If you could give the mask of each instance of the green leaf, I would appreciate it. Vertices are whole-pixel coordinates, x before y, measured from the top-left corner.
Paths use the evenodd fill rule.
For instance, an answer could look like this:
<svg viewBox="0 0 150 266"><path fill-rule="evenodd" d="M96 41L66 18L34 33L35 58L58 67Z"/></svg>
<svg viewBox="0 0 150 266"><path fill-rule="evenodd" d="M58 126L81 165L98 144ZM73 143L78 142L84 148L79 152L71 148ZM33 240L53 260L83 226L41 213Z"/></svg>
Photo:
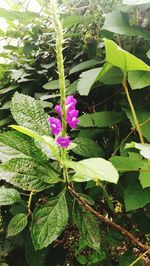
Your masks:
<svg viewBox="0 0 150 266"><path fill-rule="evenodd" d="M146 162L142 165L139 177L140 182L143 188L145 188L150 187L150 166L149 162Z"/></svg>
<svg viewBox="0 0 150 266"><path fill-rule="evenodd" d="M150 73L146 71L129 71L128 76L128 80L130 85L133 90L137 89L141 89L150 85Z"/></svg>
<svg viewBox="0 0 150 266"><path fill-rule="evenodd" d="M39 161L44 161L48 158L41 152L41 150L37 148L32 139L18 132L14 131L7 131L9 132L0 133L0 159L2 162L12 158L19 157L31 157Z"/></svg>
<svg viewBox="0 0 150 266"><path fill-rule="evenodd" d="M136 105L134 105L138 121L141 126L140 127L143 135L149 142L150 140L150 133L149 135L150 129L150 112L144 107L146 106L141 106L134 104ZM127 107L124 108L124 109L130 121L134 128L135 128L135 125L133 117L131 110Z"/></svg>
<svg viewBox="0 0 150 266"><path fill-rule="evenodd" d="M123 34L127 36L141 36L145 39L150 39L150 35L148 31L146 31L142 28L138 27L130 26L129 21L129 17L127 13L123 13L117 10L114 11L106 14L105 20L104 24L102 28L103 30L107 30L111 32L119 34Z"/></svg>
<svg viewBox="0 0 150 266"><path fill-rule="evenodd" d="M105 84L111 85L116 84L121 84L123 79L123 74L121 70L119 68L115 67L109 63L107 61L103 66L102 71L101 69L99 76L98 74L97 80L98 82L98 80L104 83Z"/></svg>
<svg viewBox="0 0 150 266"><path fill-rule="evenodd" d="M48 250L46 249L44 249L36 251L32 242L30 235L28 234L25 244L25 254L26 260L29 266L45 266L45 261Z"/></svg>
<svg viewBox="0 0 150 266"><path fill-rule="evenodd" d="M75 25L83 23L85 19L84 16L79 16L71 15L73 16L68 16L63 18L63 28L70 27L74 26Z"/></svg>
<svg viewBox="0 0 150 266"><path fill-rule="evenodd" d="M118 181L119 176L117 171L112 164L108 161L104 159L100 158L90 158L92 159L88 159L82 160L78 162L71 161L67 161L65 162L67 167L69 168L73 168L75 171L76 172L74 176L73 177L73 181L78 182L83 182L91 180L95 181L99 180L104 181L115 183L119 182Z"/></svg>
<svg viewBox="0 0 150 266"><path fill-rule="evenodd" d="M141 151L140 152L140 153L144 158L149 159L150 159L150 144L144 144L133 142L129 143L131 144L126 144L125 148L135 148Z"/></svg>
<svg viewBox="0 0 150 266"><path fill-rule="evenodd" d="M48 117L41 105L40 102L29 96L23 94L19 94L17 91L12 98L11 109L12 114L17 123L21 126L26 127L37 132L38 134L43 135L48 135L50 134L50 130L47 119L48 119Z"/></svg>
<svg viewBox="0 0 150 266"><path fill-rule="evenodd" d="M79 117L80 122L79 125L79 126L86 127L108 127L116 124L122 120L122 113L111 111L105 111L101 112L98 112L89 114L85 114Z"/></svg>
<svg viewBox="0 0 150 266"><path fill-rule="evenodd" d="M100 238L99 221L90 213L81 207L75 202L73 212L73 216L74 222L77 226L78 227L80 232L80 236L86 244L87 245L92 248L99 251L101 239Z"/></svg>
<svg viewBox="0 0 150 266"><path fill-rule="evenodd" d="M137 258L137 257L133 255L130 251L125 252L123 255L122 254L119 258L119 266L128 266L132 265L132 264ZM135 266L144 266L144 262L143 261L140 261L136 262Z"/></svg>
<svg viewBox="0 0 150 266"><path fill-rule="evenodd" d="M98 76L101 70L101 68L94 68L94 69L83 72L80 76L80 78L78 84L77 89L81 96L82 95L88 95L93 84L95 83Z"/></svg>
<svg viewBox="0 0 150 266"><path fill-rule="evenodd" d="M26 226L28 221L27 219L27 215L23 213L20 213L18 214L12 218L8 225L7 236L7 237L14 236L20 233Z"/></svg>
<svg viewBox="0 0 150 266"><path fill-rule="evenodd" d="M58 180L58 175L54 169L49 165L44 164L40 164L40 163L28 158L15 158L17 159L12 159L0 165L0 176L2 180L6 180L6 182L10 183L16 186L25 190L34 191L40 191L49 187L49 183L50 184L57 183L59 179Z"/></svg>
<svg viewBox="0 0 150 266"><path fill-rule="evenodd" d="M138 5L150 3L150 0L123 0L123 4L128 5Z"/></svg>
<svg viewBox="0 0 150 266"><path fill-rule="evenodd" d="M136 57L128 52L119 47L116 43L110 40L106 39L104 39L105 46L106 52L106 61L115 66L121 68L124 73L125 71L125 73L129 71L136 70L150 71L150 67L141 60Z"/></svg>
<svg viewBox="0 0 150 266"><path fill-rule="evenodd" d="M77 154L78 154L87 158L94 157L103 157L104 153L100 146L94 141L91 139L82 138L78 138L74 140L74 143L78 144L77 145L72 151Z"/></svg>
<svg viewBox="0 0 150 266"><path fill-rule="evenodd" d="M73 74L74 73L88 69L93 67L101 63L97 60L93 59L90 60L86 61L85 61L78 64L72 68L71 69L69 73L69 75Z"/></svg>
<svg viewBox="0 0 150 266"><path fill-rule="evenodd" d="M131 170L139 171L140 167L142 166L143 162L141 159L136 159L133 157L134 158L117 156L112 156L110 160L117 170L120 172L133 171Z"/></svg>
<svg viewBox="0 0 150 266"><path fill-rule="evenodd" d="M43 88L47 90L54 90L59 89L59 80L52 80L54 81L47 82L47 83L43 85ZM65 80L65 85L66 87L70 85L70 81L69 80Z"/></svg>
<svg viewBox="0 0 150 266"><path fill-rule="evenodd" d="M0 17L2 17L9 21L12 21L17 20L25 25L26 24L27 24L31 23L33 19L35 19L38 15L38 14L33 12L27 11L23 12L17 11L10 11L9 9L9 11L3 8L0 8Z"/></svg>
<svg viewBox="0 0 150 266"><path fill-rule="evenodd" d="M36 143L38 142L38 146L37 144L38 148L40 145L40 148L44 151L46 149L46 145L45 147L46 144L48 149L49 147L49 152L50 150L52 155L51 158L55 158L54 157L58 159L59 161L60 157L59 159L58 149L57 149L55 144L54 139L50 138L52 137L45 136L41 136L39 135L35 132L31 130L24 127L12 125L10 126L14 129L15 129L20 132L36 140L35 144ZM47 155L49 155L46 152L44 153ZM43 147L42 144L45 144ZM41 144L39 144L40 143L41 141ZM49 154L50 156L50 151Z"/></svg>
<svg viewBox="0 0 150 266"><path fill-rule="evenodd" d="M130 182L125 190L124 195L124 199L125 203L126 211L129 211L144 207L146 204L150 202L150 188L147 188L143 189L139 181L140 180L134 180L134 177Z"/></svg>
<svg viewBox="0 0 150 266"><path fill-rule="evenodd" d="M0 187L0 206L6 205L10 205L20 201L21 200L19 192L17 190L10 188Z"/></svg>
<svg viewBox="0 0 150 266"><path fill-rule="evenodd" d="M65 196L65 192L61 193L59 197L50 200L45 204L41 206L37 206L34 211L33 215L32 226L32 238L34 245L36 249L41 249L48 246L50 244L61 234L65 227L68 221L68 210Z"/></svg>

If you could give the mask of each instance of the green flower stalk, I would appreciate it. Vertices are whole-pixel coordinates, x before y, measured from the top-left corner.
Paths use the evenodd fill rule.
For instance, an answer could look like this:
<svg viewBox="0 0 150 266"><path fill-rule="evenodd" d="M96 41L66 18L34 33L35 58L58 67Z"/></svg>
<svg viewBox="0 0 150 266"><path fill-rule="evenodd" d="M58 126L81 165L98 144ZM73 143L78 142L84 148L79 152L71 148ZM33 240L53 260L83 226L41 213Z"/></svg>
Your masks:
<svg viewBox="0 0 150 266"><path fill-rule="evenodd" d="M62 24L59 17L59 13L58 9L57 0L50 0L50 8L52 21L55 29L56 35L56 47L57 63L59 79L59 85L61 98L62 114L62 137L65 137L66 135L67 124L66 121L66 107L65 103L66 99L65 77L64 70L63 48L64 39L63 38L63 31Z"/></svg>

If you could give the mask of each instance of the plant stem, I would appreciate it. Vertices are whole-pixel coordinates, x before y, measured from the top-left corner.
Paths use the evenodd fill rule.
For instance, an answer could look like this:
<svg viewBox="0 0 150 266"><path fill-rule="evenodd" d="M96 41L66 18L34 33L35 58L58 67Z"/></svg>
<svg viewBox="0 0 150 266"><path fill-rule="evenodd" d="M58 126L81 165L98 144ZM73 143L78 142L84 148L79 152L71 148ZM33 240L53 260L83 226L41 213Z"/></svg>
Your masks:
<svg viewBox="0 0 150 266"><path fill-rule="evenodd" d="M144 144L144 140L141 130L137 117L132 101L130 97L127 84L126 79L123 83L123 87L125 91L128 102L132 113L136 129L137 129L141 143Z"/></svg>
<svg viewBox="0 0 150 266"><path fill-rule="evenodd" d="M63 48L63 42L64 44L63 35L63 31L62 24L60 20L59 15L57 2L56 0L52 0L50 1L51 15L54 26L56 34L56 47L57 63L59 79L59 85L61 102L62 114L62 137L65 137L66 135L67 126L66 117L66 93L65 80L64 67ZM64 161L66 160L67 152L65 148L62 148L61 155L63 171L63 177L66 184L68 184L68 174L67 169L63 162Z"/></svg>
<svg viewBox="0 0 150 266"><path fill-rule="evenodd" d="M34 193L35 192L31 191L28 202L28 205L27 205L29 216L31 213L31 207L32 197Z"/></svg>
<svg viewBox="0 0 150 266"><path fill-rule="evenodd" d="M58 10L57 1L55 0L51 0L50 2L51 14L53 23L55 28L56 36L56 47L57 63L59 79L59 85L61 98L62 116L62 135L63 137L66 136L66 130L67 126L66 119L66 103L65 105L66 97L65 79L64 68L63 49L63 42L64 44L63 35L63 30L61 22L59 17Z"/></svg>
<svg viewBox="0 0 150 266"><path fill-rule="evenodd" d="M133 262L128 266L133 266L134 265L140 260L148 253L150 252L150 248L141 255Z"/></svg>
<svg viewBox="0 0 150 266"><path fill-rule="evenodd" d="M141 250L145 250L148 254L150 251L150 247L146 245L141 243L137 238L128 231L119 225L110 220L101 214L96 211L82 198L79 195L72 187L68 186L68 189L71 195L76 199L77 199L78 203L82 205L85 209L91 213L98 219L108 225L112 227L123 234L126 237L133 243L137 245Z"/></svg>

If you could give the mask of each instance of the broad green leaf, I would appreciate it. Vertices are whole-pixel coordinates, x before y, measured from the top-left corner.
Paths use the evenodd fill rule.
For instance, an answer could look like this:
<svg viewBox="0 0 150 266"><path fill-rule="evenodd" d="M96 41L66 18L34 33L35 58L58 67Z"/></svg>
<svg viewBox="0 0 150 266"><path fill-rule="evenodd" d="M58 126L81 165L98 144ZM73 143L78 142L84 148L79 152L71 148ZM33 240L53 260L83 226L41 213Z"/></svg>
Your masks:
<svg viewBox="0 0 150 266"><path fill-rule="evenodd" d="M40 163L28 158L15 158L17 159L12 159L0 165L0 175L1 179L16 186L25 190L34 191L40 191L49 187L49 184L57 183L59 179L58 180L58 175L54 169L49 165L44 164L40 164Z"/></svg>
<svg viewBox="0 0 150 266"><path fill-rule="evenodd" d="M98 80L104 83L105 84L111 85L116 84L121 84L123 79L123 74L121 70L119 68L115 67L109 63L107 61L103 66L103 67L99 74L97 78L97 82Z"/></svg>
<svg viewBox="0 0 150 266"><path fill-rule="evenodd" d="M54 81L50 81L43 85L43 88L47 90L54 90L59 89L59 80L52 80ZM66 87L70 85L70 81L69 80L65 80L65 83Z"/></svg>
<svg viewBox="0 0 150 266"><path fill-rule="evenodd" d="M128 52L119 47L116 43L110 40L106 39L104 39L105 46L106 52L106 61L113 65L118 67L122 69L122 71L126 73L127 72L133 70L137 70L150 71L150 67L141 60L136 57Z"/></svg>
<svg viewBox="0 0 150 266"><path fill-rule="evenodd" d="M96 142L91 139L82 138L78 138L74 140L74 143L78 144L77 145L72 151L77 154L78 154L87 158L94 157L103 157L104 153L102 149Z"/></svg>
<svg viewBox="0 0 150 266"><path fill-rule="evenodd" d="M122 120L122 113L111 111L105 111L101 112L98 112L89 114L85 114L79 117L80 122L79 125L79 126L86 127L108 127L116 124Z"/></svg>
<svg viewBox="0 0 150 266"><path fill-rule="evenodd" d="M145 107L145 106L134 105L138 121L140 125L141 130L144 137L149 141L150 141L150 113ZM124 108L124 109L131 123L134 127L135 129L135 125L134 121L133 116L130 109L127 107Z"/></svg>
<svg viewBox="0 0 150 266"><path fill-rule="evenodd" d="M80 95L88 95L93 84L95 83L98 76L101 70L101 68L96 68L83 72L80 76L80 78L78 84L77 89Z"/></svg>
<svg viewBox="0 0 150 266"><path fill-rule="evenodd" d="M129 71L128 76L128 80L130 85L133 90L138 89L140 89L146 87L150 85L150 73L146 71Z"/></svg>
<svg viewBox="0 0 150 266"><path fill-rule="evenodd" d="M49 135L50 133L50 129L47 121L48 117L41 105L40 102L29 96L16 92L12 98L11 109L12 114L17 123L21 126L26 127L37 132L38 134L43 135Z"/></svg>
<svg viewBox="0 0 150 266"><path fill-rule="evenodd" d="M80 232L80 236L86 244L87 245L92 248L99 251L101 239L100 238L99 221L90 213L84 209L75 202L73 212L73 218L74 222L77 226L78 227Z"/></svg>
<svg viewBox="0 0 150 266"><path fill-rule="evenodd" d="M145 188L150 187L150 163L148 162L144 162L146 163L142 163L144 164L142 165L139 177L140 182L143 188Z"/></svg>
<svg viewBox="0 0 150 266"><path fill-rule="evenodd" d="M73 95L77 90L77 88L78 80L76 80L68 86L66 92L67 95Z"/></svg>
<svg viewBox="0 0 150 266"><path fill-rule="evenodd" d="M103 26L102 29L119 34L123 34L127 36L141 36L146 39L150 39L150 34L148 31L144 31L144 29L143 28L130 26L129 22L129 18L127 13L123 13L117 10L114 11L106 14L105 21Z"/></svg>
<svg viewBox="0 0 150 266"><path fill-rule="evenodd" d="M19 126L11 125L12 128L28 136L29 136L37 141L41 142L40 147L42 150L46 149L46 146L42 146L42 143L46 145L54 156L56 158L59 160L60 159L59 157L58 150L56 148L56 144L55 146L54 141L53 139L48 137L49 136L41 136L39 135L35 132L27 128ZM51 140L51 144L50 142ZM37 143L36 141L35 143Z"/></svg>
<svg viewBox="0 0 150 266"><path fill-rule="evenodd" d="M68 210L65 196L64 192L60 194L60 196L54 199L50 199L46 204L38 206L35 208L32 219L32 238L34 245L36 249L41 249L48 246L50 244L61 234L65 227L68 221Z"/></svg>
<svg viewBox="0 0 150 266"><path fill-rule="evenodd" d="M74 73L88 69L97 65L101 63L97 60L93 59L90 60L86 61L85 61L78 64L72 68L71 69L69 73L70 75Z"/></svg>
<svg viewBox="0 0 150 266"><path fill-rule="evenodd" d="M9 132L0 133L0 159L1 161L5 161L12 158L19 157L31 157L39 161L44 161L48 158L41 152L41 150L37 148L32 139L16 131L7 131Z"/></svg>
<svg viewBox="0 0 150 266"><path fill-rule="evenodd" d="M67 161L65 162L67 167L69 168L73 168L75 171L75 175L72 177L74 182L83 182L92 180L95 181L99 180L104 181L115 183L119 182L118 181L119 176L117 171L113 165L108 161L104 159L100 158L92 158L88 159L82 160L78 162L71 161Z"/></svg>
<svg viewBox="0 0 150 266"><path fill-rule="evenodd" d="M123 0L123 4L128 5L138 5L150 3L150 0Z"/></svg>
<svg viewBox="0 0 150 266"><path fill-rule="evenodd" d="M49 249L36 250L38 251L36 251L32 242L32 240L29 234L28 234L25 244L25 254L26 260L29 266L45 266L45 261L48 250Z"/></svg>
<svg viewBox="0 0 150 266"><path fill-rule="evenodd" d="M31 23L33 19L35 19L38 15L39 17L39 14L32 12L28 11L24 12L16 11L10 11L9 9L9 11L3 8L0 8L0 17L2 17L9 21L12 21L17 20L25 25L26 24Z"/></svg>
<svg viewBox="0 0 150 266"><path fill-rule="evenodd" d="M10 205L20 201L21 200L19 192L16 190L11 188L1 187L0 188L0 206L6 205Z"/></svg>
<svg viewBox="0 0 150 266"><path fill-rule="evenodd" d="M20 213L18 214L12 218L8 225L7 233L7 237L14 236L20 233L26 226L28 221L27 219L27 215L23 213Z"/></svg>
<svg viewBox="0 0 150 266"><path fill-rule="evenodd" d="M16 84L12 85L9 85L11 86L4 88L0 90L0 94L4 94L10 91L14 90L18 88L18 85Z"/></svg>
<svg viewBox="0 0 150 266"><path fill-rule="evenodd" d="M73 16L68 16L64 18L63 19L63 28L70 27L71 27L75 25L83 23L85 19L84 16L79 16L71 15Z"/></svg>
<svg viewBox="0 0 150 266"><path fill-rule="evenodd" d="M131 144L126 144L126 147L124 148L135 148L141 151L140 152L140 153L144 158L149 159L150 159L150 144L144 144L133 142L129 143Z"/></svg>
<svg viewBox="0 0 150 266"><path fill-rule="evenodd" d="M38 148L40 148L40 149L43 153L44 154L45 154L47 158L51 158L51 159L55 160L56 158L49 145L47 145L47 143L51 145L57 152L59 155L59 150L58 146L56 142L57 141L52 138L53 137L46 136L42 136L42 139L45 141L40 142L42 141L35 140L35 143Z"/></svg>
<svg viewBox="0 0 150 266"><path fill-rule="evenodd" d="M135 182L134 178L128 185L126 189L125 190L124 195L124 199L125 203L126 211L129 211L144 207L146 204L150 202L150 188L145 188L143 189L139 181L140 180L136 180Z"/></svg>
<svg viewBox="0 0 150 266"><path fill-rule="evenodd" d="M136 159L133 157L134 158L126 157L116 156L112 156L110 160L117 170L120 172L133 171L133 170L138 171L142 165L143 163L144 162L140 159Z"/></svg>

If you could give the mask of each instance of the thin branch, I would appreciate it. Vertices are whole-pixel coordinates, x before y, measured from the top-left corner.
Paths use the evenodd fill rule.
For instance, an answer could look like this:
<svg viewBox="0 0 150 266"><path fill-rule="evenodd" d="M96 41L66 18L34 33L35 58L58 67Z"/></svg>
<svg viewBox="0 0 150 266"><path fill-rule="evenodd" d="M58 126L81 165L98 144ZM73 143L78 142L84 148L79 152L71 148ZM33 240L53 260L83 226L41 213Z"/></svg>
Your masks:
<svg viewBox="0 0 150 266"><path fill-rule="evenodd" d="M70 193L73 197L77 199L77 200L85 209L91 213L97 218L101 221L108 225L108 226L112 227L123 234L126 237L139 248L142 250L147 251L147 253L150 253L150 246L143 244L133 235L128 231L119 225L110 220L99 213L95 210L82 198L76 192L73 188L69 186L68 189Z"/></svg>
<svg viewBox="0 0 150 266"><path fill-rule="evenodd" d="M133 266L134 265L140 260L148 253L150 252L150 248L141 255L134 261L128 266Z"/></svg>

